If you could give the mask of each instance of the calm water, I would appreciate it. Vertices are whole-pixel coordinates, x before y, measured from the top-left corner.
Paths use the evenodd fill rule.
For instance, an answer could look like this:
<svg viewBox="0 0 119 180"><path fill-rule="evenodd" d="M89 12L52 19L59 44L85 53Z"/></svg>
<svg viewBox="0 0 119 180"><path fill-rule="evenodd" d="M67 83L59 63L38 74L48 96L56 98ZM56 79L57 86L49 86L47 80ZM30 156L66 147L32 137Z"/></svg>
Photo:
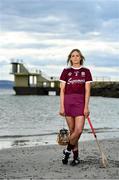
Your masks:
<svg viewBox="0 0 119 180"><path fill-rule="evenodd" d="M0 92L0 142L6 146L11 146L12 141L12 146L33 144L37 145L38 144L49 144L56 143L56 135L59 129L66 125L64 119L58 115L59 107L59 96L15 96L13 90L5 90L1 89ZM90 99L90 109L91 113L90 116L93 124L98 134L98 138L102 139L103 138L108 138L119 137L119 99L114 98L92 97ZM80 140L89 140L94 138L90 132L90 127L86 121L84 132Z"/></svg>

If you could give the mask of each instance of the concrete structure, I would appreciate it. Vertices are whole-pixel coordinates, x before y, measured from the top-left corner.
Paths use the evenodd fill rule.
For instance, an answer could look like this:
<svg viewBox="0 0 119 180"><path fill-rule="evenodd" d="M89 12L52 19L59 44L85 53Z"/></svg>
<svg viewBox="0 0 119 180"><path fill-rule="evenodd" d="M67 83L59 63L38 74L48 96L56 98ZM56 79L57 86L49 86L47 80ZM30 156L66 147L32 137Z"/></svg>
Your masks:
<svg viewBox="0 0 119 180"><path fill-rule="evenodd" d="M14 76L14 87L13 87L16 93L16 95L38 95L36 94L41 95L58 95L59 93L59 81L54 78L55 77L50 77L49 79L43 76L42 72L40 71L33 72L33 73L28 71L28 70L24 65L23 63L19 62L11 62L12 66L12 70L11 74L15 75Z"/></svg>

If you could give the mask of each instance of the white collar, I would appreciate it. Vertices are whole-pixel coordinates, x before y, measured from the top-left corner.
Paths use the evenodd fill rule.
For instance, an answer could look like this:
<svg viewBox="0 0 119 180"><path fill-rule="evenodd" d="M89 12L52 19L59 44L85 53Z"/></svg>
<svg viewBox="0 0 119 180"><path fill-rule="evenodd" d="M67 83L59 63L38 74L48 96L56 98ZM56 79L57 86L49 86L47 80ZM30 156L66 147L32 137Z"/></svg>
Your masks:
<svg viewBox="0 0 119 180"><path fill-rule="evenodd" d="M84 66L76 67L78 68L71 66L71 68L76 69L80 69Z"/></svg>

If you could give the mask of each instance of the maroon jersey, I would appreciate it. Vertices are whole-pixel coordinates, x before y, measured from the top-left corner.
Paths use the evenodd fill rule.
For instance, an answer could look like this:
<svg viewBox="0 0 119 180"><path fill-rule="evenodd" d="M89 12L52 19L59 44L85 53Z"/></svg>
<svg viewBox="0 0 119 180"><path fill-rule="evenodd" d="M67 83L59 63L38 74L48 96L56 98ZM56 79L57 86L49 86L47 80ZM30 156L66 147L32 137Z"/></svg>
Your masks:
<svg viewBox="0 0 119 180"><path fill-rule="evenodd" d="M61 72L60 81L62 81L66 83L65 90L65 94L80 94L84 95L85 93L85 83L93 81L92 80L92 76L89 69L86 68L82 66L83 67L77 68L72 67L64 69L62 73Z"/></svg>

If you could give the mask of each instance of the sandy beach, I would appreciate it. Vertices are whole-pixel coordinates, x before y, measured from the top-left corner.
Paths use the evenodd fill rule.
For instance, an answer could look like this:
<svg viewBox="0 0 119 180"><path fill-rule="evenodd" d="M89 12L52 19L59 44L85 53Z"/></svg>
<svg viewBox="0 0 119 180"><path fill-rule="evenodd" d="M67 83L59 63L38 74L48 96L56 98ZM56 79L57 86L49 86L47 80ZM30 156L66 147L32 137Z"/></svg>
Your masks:
<svg viewBox="0 0 119 180"><path fill-rule="evenodd" d="M101 158L99 154L97 146L95 141L89 141L81 142L79 143L80 151L80 155L81 163L73 168L70 164L70 163L67 165L63 165L61 161L62 157L62 151L64 147L65 146L53 145L48 145L29 147L12 148L0 150L0 179L118 179L119 177L119 139L110 139L108 140L101 140L99 141L104 153L107 157L108 158L109 166L106 168L101 168L100 159ZM72 155L70 159L69 161L71 161L72 157Z"/></svg>

